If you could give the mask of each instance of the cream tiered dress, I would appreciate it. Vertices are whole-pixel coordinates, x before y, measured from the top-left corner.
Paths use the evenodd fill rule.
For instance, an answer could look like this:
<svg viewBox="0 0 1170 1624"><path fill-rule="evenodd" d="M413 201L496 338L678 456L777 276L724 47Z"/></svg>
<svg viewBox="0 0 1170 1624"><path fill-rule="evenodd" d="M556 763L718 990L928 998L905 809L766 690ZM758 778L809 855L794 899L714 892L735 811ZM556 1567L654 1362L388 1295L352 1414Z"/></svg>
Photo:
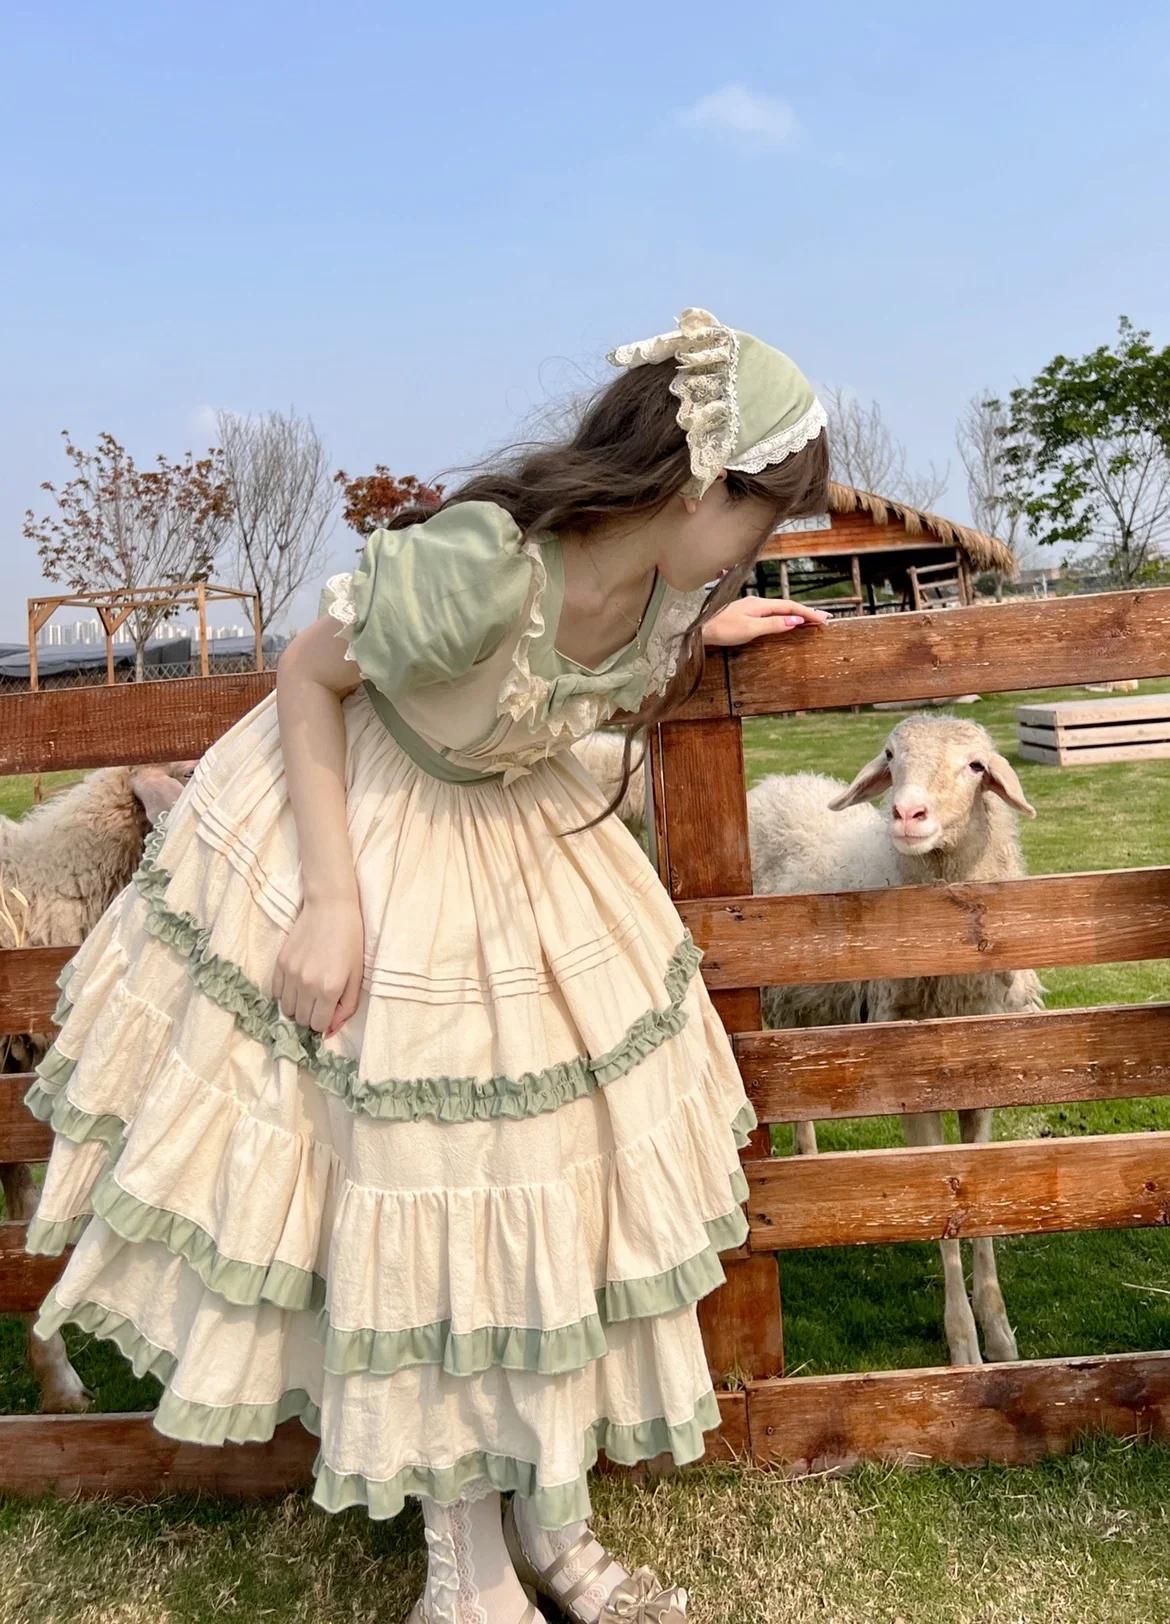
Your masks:
<svg viewBox="0 0 1170 1624"><path fill-rule="evenodd" d="M669 1449L679 1463L698 1458L719 1418L694 1305L726 1278L717 1253L744 1240L746 1186L737 1153L757 1121L698 969L700 955L637 841L614 816L584 833L564 833L601 811L604 797L568 747L576 737L670 680L677 638L699 601L658 582L636 638L593 669L554 648L564 582L557 538L525 539L508 513L491 503L460 503L407 530L373 533L354 572L332 576L321 598L361 676L344 701L346 810L366 935L360 1008L330 1039L285 1017L269 993L275 959L303 901L273 691L217 740L150 835L141 865L60 974L59 1033L26 1100L56 1135L28 1250L73 1253L35 1322L42 1337L69 1320L113 1342L166 1386L154 1422L164 1435L207 1443L266 1439L289 1416L319 1435L312 1499L331 1512L359 1503L376 1519L396 1515L408 1493L450 1501L475 1483L534 1494L538 1520L551 1529L590 1515L586 1475L599 1449L627 1464Z"/></svg>

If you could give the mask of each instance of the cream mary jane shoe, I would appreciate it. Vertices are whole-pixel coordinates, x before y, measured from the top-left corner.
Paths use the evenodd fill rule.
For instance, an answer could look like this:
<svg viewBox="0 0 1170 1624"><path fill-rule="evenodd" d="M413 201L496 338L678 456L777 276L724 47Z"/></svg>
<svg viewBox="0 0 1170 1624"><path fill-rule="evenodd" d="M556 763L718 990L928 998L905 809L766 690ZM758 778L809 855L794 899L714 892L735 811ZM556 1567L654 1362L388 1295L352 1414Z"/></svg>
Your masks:
<svg viewBox="0 0 1170 1624"><path fill-rule="evenodd" d="M538 1570L523 1551L513 1512L513 1501L508 1499L504 1517L504 1536L514 1568L526 1591L534 1600L537 1593L549 1599L575 1624L582 1624L582 1616L574 1607L574 1602L607 1567L618 1559L603 1547L601 1556L564 1592L555 1589L552 1582L561 1569L596 1539L589 1529L543 1570ZM651 1569L643 1566L616 1585L602 1609L596 1624L688 1624L686 1616L687 1592L678 1586L664 1588Z"/></svg>

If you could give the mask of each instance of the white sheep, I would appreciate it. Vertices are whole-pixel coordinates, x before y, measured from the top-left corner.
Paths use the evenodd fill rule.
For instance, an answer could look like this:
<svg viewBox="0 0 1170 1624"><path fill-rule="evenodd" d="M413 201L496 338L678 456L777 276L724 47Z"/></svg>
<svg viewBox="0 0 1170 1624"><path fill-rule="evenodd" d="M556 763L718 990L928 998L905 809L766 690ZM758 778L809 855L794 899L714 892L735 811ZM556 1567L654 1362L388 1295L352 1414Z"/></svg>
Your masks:
<svg viewBox="0 0 1170 1624"><path fill-rule="evenodd" d="M597 730L576 741L572 750L601 789L607 800L615 794L620 783L624 736L621 732ZM644 833L646 813L646 791L645 768L641 744L634 743L631 760L631 774L627 788L616 810L616 815L637 835Z"/></svg>
<svg viewBox="0 0 1170 1624"><path fill-rule="evenodd" d="M938 883L1000 880L1025 875L1016 813L1036 816L1012 767L979 724L949 716L914 714L893 728L882 751L849 783L819 774L774 775L761 781L747 794L754 888L757 894L840 891ZM1039 1010L1044 990L1033 970L764 988L764 1022L773 1028ZM976 1321L982 1326L987 1357L993 1361L1019 1358L999 1286L992 1239L973 1239L973 1299L967 1299L958 1240L941 1240L946 1292L945 1327L952 1364L981 1364ZM942 1144L942 1118L935 1112L902 1116L908 1144ZM993 1111L972 1109L958 1112L962 1142L987 1142L992 1136ZM815 1124L797 1123L797 1152L816 1151ZM888 811L883 814L868 803L891 790Z"/></svg>
<svg viewBox="0 0 1170 1624"><path fill-rule="evenodd" d="M146 832L162 811L173 805L189 779L194 761L97 769L78 782L54 794L17 821L0 817L0 882L5 908L0 909L0 948L79 945L116 896L128 883L142 855ZM42 1411L84 1411L90 1399L69 1361L60 1331L44 1341L31 1333L32 1314L26 1314L26 1344ZM27 1164L0 1164L6 1217L25 1222L34 1216L40 1194ZM43 1032L1 1037L3 1071L30 1072L49 1049L51 1033Z"/></svg>

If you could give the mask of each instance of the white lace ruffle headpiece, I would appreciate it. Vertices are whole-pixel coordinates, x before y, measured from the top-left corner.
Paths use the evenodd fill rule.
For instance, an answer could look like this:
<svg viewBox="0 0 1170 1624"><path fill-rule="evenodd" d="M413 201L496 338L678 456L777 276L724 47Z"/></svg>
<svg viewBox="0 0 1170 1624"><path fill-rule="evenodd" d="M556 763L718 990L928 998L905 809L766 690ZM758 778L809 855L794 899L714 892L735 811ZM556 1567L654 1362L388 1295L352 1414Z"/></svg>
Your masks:
<svg viewBox="0 0 1170 1624"><path fill-rule="evenodd" d="M613 349L607 358L617 366L637 366L674 358L678 364L669 389L681 401L677 416L690 448L691 477L681 494L701 497L723 469L753 473L780 462L813 440L826 426L827 416L806 378L787 356L751 335L725 326L703 308L689 307L682 312L675 330Z"/></svg>

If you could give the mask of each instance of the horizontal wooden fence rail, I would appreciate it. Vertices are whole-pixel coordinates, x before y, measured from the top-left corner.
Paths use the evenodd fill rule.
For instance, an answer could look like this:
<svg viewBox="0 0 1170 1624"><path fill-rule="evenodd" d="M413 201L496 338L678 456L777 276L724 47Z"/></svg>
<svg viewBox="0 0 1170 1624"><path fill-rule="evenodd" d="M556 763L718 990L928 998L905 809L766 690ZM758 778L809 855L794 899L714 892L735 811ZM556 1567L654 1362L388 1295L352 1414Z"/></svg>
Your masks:
<svg viewBox="0 0 1170 1624"><path fill-rule="evenodd" d="M261 701L275 686L275 670L214 676L86 686L0 695L0 775L197 758L243 715Z"/></svg>
<svg viewBox="0 0 1170 1624"><path fill-rule="evenodd" d="M1063 1452L1088 1433L1147 1439L1170 1439L1170 1351L793 1378L749 1383L747 1391L749 1441L754 1462L804 1472L848 1467L863 1458L909 1465L938 1460L966 1468L985 1464L1024 1465Z"/></svg>
<svg viewBox="0 0 1170 1624"><path fill-rule="evenodd" d="M170 1439L154 1429L152 1411L104 1414L0 1416L0 1491L30 1495L52 1491L62 1495L109 1495L128 1499L200 1491L228 1497L258 1498L308 1488L318 1440L297 1419L280 1423L269 1441L211 1447ZM707 1434L704 1462L742 1459L748 1452L747 1394L741 1390L717 1393L722 1422L717 1431ZM603 1454L597 1464L602 1471L609 1465Z"/></svg>
<svg viewBox="0 0 1170 1624"><path fill-rule="evenodd" d="M736 1057L750 1099L761 1121L778 1123L945 1110L1170 1095L1170 1003L1051 1011L1025 1015L996 1015L738 1033L734 1038Z"/></svg>
<svg viewBox="0 0 1170 1624"><path fill-rule="evenodd" d="M991 882L927 885L845 892L710 898L678 903L679 911L705 955L701 966L707 986L715 988L956 974L1170 957L1170 866L1045 876Z"/></svg>
<svg viewBox="0 0 1170 1624"><path fill-rule="evenodd" d="M1170 675L1170 589L1143 590L876 617L854 617L708 656L701 686L681 715L695 720L787 710L840 707L877 701L946 698L972 691L997 692L1119 678ZM275 671L49 690L0 696L0 775L197 757L275 686Z"/></svg>
<svg viewBox="0 0 1170 1624"><path fill-rule="evenodd" d="M1170 676L1170 588L1019 602L886 616L852 618L821 628L802 629L779 638L764 638L731 652L728 658L731 712L743 716L794 709L831 708L882 701L912 701L953 697L968 692L1006 692L1122 678Z"/></svg>
<svg viewBox="0 0 1170 1624"><path fill-rule="evenodd" d="M855 1245L1170 1224L1170 1132L1141 1132L1092 1136L839 1152L758 1160L743 1163L749 1186L750 1245L754 1251Z"/></svg>

